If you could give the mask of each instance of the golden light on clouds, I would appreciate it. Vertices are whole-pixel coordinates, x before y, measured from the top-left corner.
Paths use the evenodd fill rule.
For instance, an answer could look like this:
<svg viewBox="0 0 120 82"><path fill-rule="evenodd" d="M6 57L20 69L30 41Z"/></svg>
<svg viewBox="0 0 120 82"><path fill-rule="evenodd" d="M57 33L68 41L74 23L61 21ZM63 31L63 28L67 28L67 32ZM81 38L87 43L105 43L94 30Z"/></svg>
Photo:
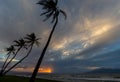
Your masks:
<svg viewBox="0 0 120 82"><path fill-rule="evenodd" d="M93 37L101 35L109 31L110 30L112 25L108 24L104 25L102 25L97 27L97 29L93 31L91 36Z"/></svg>
<svg viewBox="0 0 120 82"><path fill-rule="evenodd" d="M82 47L83 45L83 49L85 49L95 44L100 41L104 40L105 39L106 41L107 37L109 40L110 34L112 29L119 25L119 22L114 22L114 19L108 18L104 19L106 18L98 18L92 19L88 17L87 19L87 17L83 17L82 21L83 20L82 24L80 21L76 22L76 25L75 23L74 28L72 32L73 35L69 38L74 39L74 41L78 41L83 44Z"/></svg>
<svg viewBox="0 0 120 82"><path fill-rule="evenodd" d="M66 34L68 35L65 35L61 38L62 37L58 38L57 36L56 40L53 41L50 47L51 47L51 51L55 52L59 51L59 52L61 55L61 59L66 59L73 56L73 55L78 54L86 49L91 47L102 42L109 40L111 37L110 38L111 32L111 30L114 30L112 29L119 25L119 22L115 22L114 20L116 19L112 18L114 19L108 18L92 18L92 19L88 17L83 17L83 19L81 19L81 16L76 23L75 21L75 24L74 24L72 29L71 29L70 33ZM50 59L50 61L54 61L55 59L56 58L52 59L54 58ZM83 59L83 57L80 58Z"/></svg>
<svg viewBox="0 0 120 82"><path fill-rule="evenodd" d="M53 43L52 46L53 50L65 49L64 48L66 47L67 43L68 43L66 38L62 39L64 40L60 40L62 41L58 43Z"/></svg>
<svg viewBox="0 0 120 82"><path fill-rule="evenodd" d="M13 71L22 72L31 72L35 69L33 67L25 68L21 68L23 67L19 68L21 67L13 69Z"/></svg>

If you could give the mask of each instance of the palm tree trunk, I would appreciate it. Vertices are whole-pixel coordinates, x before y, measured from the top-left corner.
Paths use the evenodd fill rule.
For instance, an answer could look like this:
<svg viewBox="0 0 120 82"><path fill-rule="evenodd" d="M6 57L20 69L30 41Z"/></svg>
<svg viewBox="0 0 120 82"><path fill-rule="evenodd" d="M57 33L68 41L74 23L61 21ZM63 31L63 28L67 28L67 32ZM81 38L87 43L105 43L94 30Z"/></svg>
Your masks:
<svg viewBox="0 0 120 82"><path fill-rule="evenodd" d="M31 45L31 47L26 56L24 57L19 61L6 71L2 74L5 75L7 73L16 66L20 63L26 58L27 58L32 50L33 46L33 42Z"/></svg>
<svg viewBox="0 0 120 82"><path fill-rule="evenodd" d="M12 61L16 56L18 52L19 52L22 47L20 47L11 59L4 68L3 71L4 72L5 71L7 67Z"/></svg>
<svg viewBox="0 0 120 82"><path fill-rule="evenodd" d="M10 56L10 52L9 52L5 55L8 55L2 67L0 72L0 76L2 76L4 70L3 70L5 66L5 65L7 62Z"/></svg>
<svg viewBox="0 0 120 82"><path fill-rule="evenodd" d="M53 34L56 26L58 22L58 18L57 16L56 21L51 31L46 44L44 48L38 61L33 72L29 82L35 82L36 74L37 76L38 71L43 59L47 49L51 40Z"/></svg>

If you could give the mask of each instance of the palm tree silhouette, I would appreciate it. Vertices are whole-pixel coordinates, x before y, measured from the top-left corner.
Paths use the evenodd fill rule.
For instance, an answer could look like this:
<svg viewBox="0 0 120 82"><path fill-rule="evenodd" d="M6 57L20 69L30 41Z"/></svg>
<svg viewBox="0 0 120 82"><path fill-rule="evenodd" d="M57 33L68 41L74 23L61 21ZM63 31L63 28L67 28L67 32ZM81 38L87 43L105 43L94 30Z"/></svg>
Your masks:
<svg viewBox="0 0 120 82"><path fill-rule="evenodd" d="M27 37L25 37L26 41L27 44L26 44L27 46L24 46L25 48L28 49L28 47L30 47L30 49L29 50L25 57L25 56L20 60L16 63L10 68L7 71L4 72L4 75L9 72L10 70L13 69L14 67L17 66L18 64L21 63L24 59L28 57L31 51L32 51L33 45L36 44L37 46L39 45L39 42L38 42L39 38L36 38L35 34L34 33L31 33L30 35L29 34L27 34ZM27 46L29 46L27 47Z"/></svg>
<svg viewBox="0 0 120 82"><path fill-rule="evenodd" d="M8 63L5 65L4 69L5 71L7 67L13 60L17 55L18 53L23 47L26 48L26 43L25 45L26 41L23 39L19 39L21 40L16 41L18 40L13 41L17 44L13 45L19 48L17 50L15 53Z"/></svg>
<svg viewBox="0 0 120 82"><path fill-rule="evenodd" d="M35 78L37 74L42 61L48 47L50 42L55 29L58 22L58 18L60 13L61 13L65 16L65 20L67 16L66 13L57 7L58 1L59 0L41 0L36 4L42 5L43 6L43 10L45 10L45 12L44 12L40 15L45 15L46 17L44 21L48 20L51 16L52 18L51 24L52 23L54 23L53 27L51 31L47 41L45 47L44 47L40 57L38 61L34 70L30 79L30 82L35 82Z"/></svg>
<svg viewBox="0 0 120 82"><path fill-rule="evenodd" d="M39 41L37 41L41 38L37 38L35 34L36 33L30 33L32 34L27 34L27 37L25 37L26 41L26 42L29 46L33 46L33 44L37 44L35 45L39 46Z"/></svg>
<svg viewBox="0 0 120 82"><path fill-rule="evenodd" d="M2 76L4 71L5 71L4 68L6 64L7 63L9 58L11 54L15 54L15 49L13 45L11 45L11 46L5 49L6 53L7 52L6 56L7 54L7 57L2 67L0 72L0 76Z"/></svg>

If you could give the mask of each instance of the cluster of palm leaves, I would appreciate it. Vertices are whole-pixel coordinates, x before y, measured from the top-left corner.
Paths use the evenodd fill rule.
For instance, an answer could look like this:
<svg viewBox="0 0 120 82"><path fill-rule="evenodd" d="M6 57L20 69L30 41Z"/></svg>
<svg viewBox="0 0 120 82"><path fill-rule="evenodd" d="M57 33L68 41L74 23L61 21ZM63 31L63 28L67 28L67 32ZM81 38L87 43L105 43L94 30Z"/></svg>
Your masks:
<svg viewBox="0 0 120 82"><path fill-rule="evenodd" d="M60 13L64 15L66 20L67 15L66 14L63 10L59 9L59 7L57 7L58 1L59 0L40 0L37 4L41 5L43 8L41 8L45 11L42 13L41 12L41 16L44 15L47 17L43 20L45 21L49 19L51 16L52 18L51 24L52 23L54 23L57 19Z"/></svg>
<svg viewBox="0 0 120 82"><path fill-rule="evenodd" d="M2 67L0 72L0 76L3 76L4 75L16 66L20 63L26 58L27 58L30 53L32 49L34 44L39 45L39 40L38 42L39 38L38 39L34 33L30 33L32 34L27 34L26 37L25 37L21 39L12 41L14 42L14 44L4 50L8 53L7 54L6 53L7 57ZM27 54L13 65L9 68L7 68L9 64L13 61L23 47L24 49L28 50ZM13 57L10 57L11 56Z"/></svg>

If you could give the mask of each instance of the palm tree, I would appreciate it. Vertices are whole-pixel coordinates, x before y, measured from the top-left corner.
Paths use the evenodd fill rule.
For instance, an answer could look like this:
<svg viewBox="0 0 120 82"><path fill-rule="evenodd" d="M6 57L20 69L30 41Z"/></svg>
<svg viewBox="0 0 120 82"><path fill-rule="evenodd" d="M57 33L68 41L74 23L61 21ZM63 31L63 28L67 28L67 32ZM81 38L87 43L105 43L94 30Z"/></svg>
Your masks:
<svg viewBox="0 0 120 82"><path fill-rule="evenodd" d="M0 72L0 76L2 76L4 71L5 71L4 68L6 64L7 63L10 56L10 55L15 53L15 49L13 45L11 45L11 46L5 49L6 53L7 52L6 56L7 54L7 57L2 67Z"/></svg>
<svg viewBox="0 0 120 82"><path fill-rule="evenodd" d="M37 44L35 45L39 46L39 41L37 41L41 38L37 38L35 34L36 33L30 33L32 34L27 34L27 37L25 37L26 41L26 42L30 47L32 45L33 47L33 44Z"/></svg>
<svg viewBox="0 0 120 82"><path fill-rule="evenodd" d="M21 40L16 41L18 40L13 41L16 43L14 46L18 47L18 48L14 55L6 65L4 68L5 71L7 67L13 60L17 55L18 53L23 47L26 48L26 43L25 45L26 41L23 39L19 39Z"/></svg>
<svg viewBox="0 0 120 82"><path fill-rule="evenodd" d="M5 70L4 75L7 73L16 66L20 63L26 58L27 58L32 50L34 44L36 44L38 47L39 43L38 41L39 39L38 37L37 39L34 33L33 33L29 35L28 33L26 38L25 36L26 42L27 44L28 42L28 45L30 48L27 54L25 55L27 56L25 56L15 64L10 68L6 71ZM25 47L26 49L26 46Z"/></svg>
<svg viewBox="0 0 120 82"><path fill-rule="evenodd" d="M42 5L43 6L43 10L45 10L45 12L44 12L40 15L45 15L46 17L47 18L43 21L45 21L51 17L52 17L52 19L51 23L54 23L53 27L51 31L47 41L45 47L44 47L40 57L37 63L32 75L30 79L30 82L35 82L35 78L37 74L42 61L48 47L50 42L55 29L58 22L58 18L60 13L62 13L65 17L66 20L66 13L57 7L58 1L59 0L41 0L36 4Z"/></svg>

